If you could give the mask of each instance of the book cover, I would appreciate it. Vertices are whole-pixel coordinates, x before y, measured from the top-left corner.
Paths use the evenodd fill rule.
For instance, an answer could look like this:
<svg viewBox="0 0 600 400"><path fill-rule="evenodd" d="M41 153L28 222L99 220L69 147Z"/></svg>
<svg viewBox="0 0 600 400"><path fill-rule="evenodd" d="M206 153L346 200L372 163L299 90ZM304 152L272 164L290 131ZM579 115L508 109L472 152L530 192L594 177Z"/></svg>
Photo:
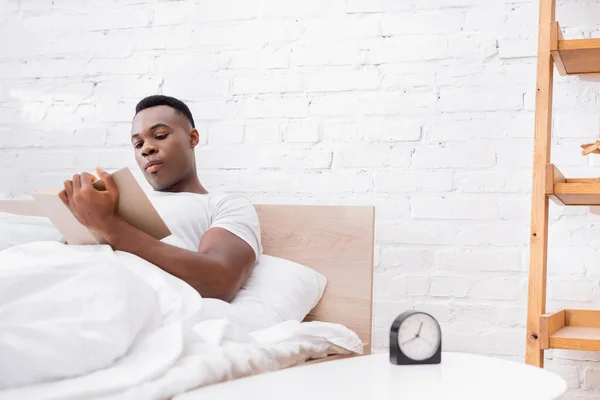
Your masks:
<svg viewBox="0 0 600 400"><path fill-rule="evenodd" d="M58 194L61 190L40 190L31 194L34 200L6 200L0 201L0 211L19 215L42 216L49 218L69 245L107 244L106 240L98 234L82 225L60 199ZM131 172L128 168L123 168L111 174L119 191L119 200L118 213L124 220L158 240L161 240L170 235L170 231ZM106 190L102 180L92 183L97 190Z"/></svg>

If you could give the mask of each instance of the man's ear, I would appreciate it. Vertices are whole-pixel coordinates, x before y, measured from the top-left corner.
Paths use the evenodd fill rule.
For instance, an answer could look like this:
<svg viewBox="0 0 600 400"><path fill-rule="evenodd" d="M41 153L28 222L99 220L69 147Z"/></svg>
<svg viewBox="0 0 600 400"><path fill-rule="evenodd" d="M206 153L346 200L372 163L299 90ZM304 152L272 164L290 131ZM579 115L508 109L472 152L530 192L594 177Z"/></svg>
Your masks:
<svg viewBox="0 0 600 400"><path fill-rule="evenodd" d="M197 129L195 128L194 128L190 131L189 135L190 145L193 149L194 148L198 145L199 141L199 133Z"/></svg>

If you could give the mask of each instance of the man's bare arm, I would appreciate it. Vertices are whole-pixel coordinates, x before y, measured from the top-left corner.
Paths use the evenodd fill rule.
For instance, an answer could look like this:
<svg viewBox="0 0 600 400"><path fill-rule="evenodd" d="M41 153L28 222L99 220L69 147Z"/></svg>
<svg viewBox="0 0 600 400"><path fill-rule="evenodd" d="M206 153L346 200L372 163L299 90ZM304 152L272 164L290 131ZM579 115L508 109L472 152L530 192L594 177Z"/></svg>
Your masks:
<svg viewBox="0 0 600 400"><path fill-rule="evenodd" d="M105 238L115 250L122 250L136 255L154 264L169 273L183 280L192 286L204 297L211 297L230 301L249 276L255 263L255 254L251 246L234 234L222 228L211 228L204 234L197 252L187 250L161 242L123 220L117 213L119 195L118 190L111 176L99 169L99 174L106 182L106 191L97 191L92 185L93 178L90 174L74 175L73 180L65 181L65 189L58 195L83 225L95 231Z"/></svg>
<svg viewBox="0 0 600 400"><path fill-rule="evenodd" d="M198 252L186 250L157 240L118 217L107 227L106 231L101 233L115 250L120 250L135 254L188 283L193 287L204 297L218 298L226 301L230 301L247 279L255 263L255 254L251 247L244 241L227 230L220 228L211 228L202 238Z"/></svg>

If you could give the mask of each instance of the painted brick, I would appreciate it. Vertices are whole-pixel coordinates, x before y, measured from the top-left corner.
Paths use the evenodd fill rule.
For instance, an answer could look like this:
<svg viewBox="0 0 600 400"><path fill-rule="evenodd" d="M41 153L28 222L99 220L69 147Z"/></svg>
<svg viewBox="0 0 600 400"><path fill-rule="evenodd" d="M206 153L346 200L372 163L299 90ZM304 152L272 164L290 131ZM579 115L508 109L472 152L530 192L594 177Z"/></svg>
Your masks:
<svg viewBox="0 0 600 400"><path fill-rule="evenodd" d="M274 49L264 48L255 50L238 50L220 51L218 55L219 65L222 69L228 70L235 69L262 69L266 70L277 69L283 69L288 68L290 61L290 52L283 49Z"/></svg>
<svg viewBox="0 0 600 400"><path fill-rule="evenodd" d="M294 74L278 72L271 72L267 74L262 73L247 75L238 75L233 78L232 94L251 94L274 93L291 93L304 91L305 85L305 78L304 74Z"/></svg>
<svg viewBox="0 0 600 400"><path fill-rule="evenodd" d="M584 384L583 386L585 390L600 390L600 369L592 367L586 367L584 371Z"/></svg>
<svg viewBox="0 0 600 400"><path fill-rule="evenodd" d="M374 190L380 192L447 192L451 191L453 187L452 180L453 174L449 171L430 171L425 170L421 171L386 172L374 174Z"/></svg>
<svg viewBox="0 0 600 400"><path fill-rule="evenodd" d="M225 98L229 96L230 90L230 79L220 76L205 76L199 77L189 77L184 80L179 77L171 77L165 78L161 85L163 93L180 98L185 98L191 100L208 97L219 98ZM155 91L157 91L159 82Z"/></svg>
<svg viewBox="0 0 600 400"><path fill-rule="evenodd" d="M260 7L258 3L250 2L240 2L236 0L210 0L201 2L191 3L193 5L187 14L187 22L194 23L201 21L225 21L251 19L256 18L260 16ZM190 2L185 2L185 4L189 4Z"/></svg>
<svg viewBox="0 0 600 400"><path fill-rule="evenodd" d="M437 97L435 91L431 88L420 88L412 91L390 92L376 92L362 93L359 95L360 101L360 110L364 115L375 116L381 116L402 115L406 113L414 113L415 115L426 114L434 108Z"/></svg>
<svg viewBox="0 0 600 400"><path fill-rule="evenodd" d="M284 142L295 143L314 143L319 141L319 123L315 120L290 120L283 125L283 136Z"/></svg>
<svg viewBox="0 0 600 400"><path fill-rule="evenodd" d="M523 93L513 88L509 90L501 87L492 87L488 88L477 89L469 88L455 88L441 89L440 94L439 105L442 112L456 112L465 110L476 111L500 111L511 110L516 111L523 108Z"/></svg>
<svg viewBox="0 0 600 400"><path fill-rule="evenodd" d="M400 2L392 0L347 0L345 7L345 11L349 13L374 13L388 11L396 11L407 10L411 8L410 2Z"/></svg>
<svg viewBox="0 0 600 400"><path fill-rule="evenodd" d="M197 151L199 163L204 168L220 168L224 169L237 168L287 168L318 169L327 168L331 163L332 153L327 150L294 148L294 147L272 145L248 146L243 146L239 146L213 148L207 147L202 148ZM224 153L228 157L223 157Z"/></svg>
<svg viewBox="0 0 600 400"><path fill-rule="evenodd" d="M434 297L453 297L462 298L466 297L468 291L469 283L468 279L463 277L443 276L432 276L431 278L430 295Z"/></svg>
<svg viewBox="0 0 600 400"><path fill-rule="evenodd" d="M448 41L445 37L425 38L414 36L408 36L404 37L400 37L384 38L373 41L369 53L369 61L376 64L394 63L412 61L422 61L441 60L449 58ZM397 51L400 47L404 51Z"/></svg>
<svg viewBox="0 0 600 400"><path fill-rule="evenodd" d="M559 114L553 119L554 127L554 132L557 137L564 138L585 138L587 139L597 137L600 133L600 118L598 115L590 114Z"/></svg>
<svg viewBox="0 0 600 400"><path fill-rule="evenodd" d="M442 12L404 13L394 14L388 13L383 16L383 35L390 36L394 35L415 34L435 34L452 33L460 31L462 22L462 13L454 10L445 10Z"/></svg>
<svg viewBox="0 0 600 400"><path fill-rule="evenodd" d="M194 100L188 100L184 98L181 98L188 106L193 113L194 119L199 121L202 120L218 120L224 117L227 107L227 102L223 100L210 99Z"/></svg>
<svg viewBox="0 0 600 400"><path fill-rule="evenodd" d="M345 1L341 0L332 0L325 3L319 0L308 0L300 2L289 0L263 0L263 14L270 17L309 17L333 14L338 14L343 12L345 8Z"/></svg>
<svg viewBox="0 0 600 400"><path fill-rule="evenodd" d="M483 31L487 33L491 31L500 31L504 25L506 18L503 8L499 7L493 8L495 7L485 7L475 8L466 12L464 18L464 27L466 31Z"/></svg>
<svg viewBox="0 0 600 400"><path fill-rule="evenodd" d="M133 81L128 77L113 77L99 81L98 81L94 89L94 94L98 99L102 99L108 101L115 99L126 98L137 100L152 94L157 94L162 81L160 79L147 77L137 79ZM126 94L119 93L121 88L127 86L128 90ZM179 96L185 95L182 92Z"/></svg>
<svg viewBox="0 0 600 400"><path fill-rule="evenodd" d="M399 295L406 296L421 296L425 295L429 292L430 282L430 278L422 276L396 276L386 285L386 289L381 291L384 297L392 297L393 298ZM386 291L390 295L386 296Z"/></svg>
<svg viewBox="0 0 600 400"><path fill-rule="evenodd" d="M343 141L354 141L363 139L364 132L360 132L357 123L352 120L332 120L328 119L324 121L321 127L322 134L324 139L327 139Z"/></svg>
<svg viewBox="0 0 600 400"><path fill-rule="evenodd" d="M285 192L293 190L295 185L295 179L290 178L290 174L284 174L279 171L261 171L260 173L250 170L228 170L217 173L203 172L200 175L203 185L210 191L215 191L231 193L235 193L241 191L251 194L268 192L273 193Z"/></svg>
<svg viewBox="0 0 600 400"><path fill-rule="evenodd" d="M308 193L325 192L366 192L370 189L371 183L370 175L364 173L347 171L330 171L332 172L313 174L302 174L299 179L297 191L301 193L304 192Z"/></svg>
<svg viewBox="0 0 600 400"><path fill-rule="evenodd" d="M522 223L507 223L494 221L486 224L479 223L467 224L462 224L455 234L455 242L462 245L481 246L494 246L509 247L525 245L528 241L529 237L529 232L526 225Z"/></svg>
<svg viewBox="0 0 600 400"><path fill-rule="evenodd" d="M71 58L62 58L58 59L48 58L35 59L30 61L22 61L19 70L20 74L16 77L26 78L27 77L37 78L42 77L70 77L83 75L89 60L79 57L73 57Z"/></svg>
<svg viewBox="0 0 600 400"><path fill-rule="evenodd" d="M445 145L435 145L421 146L416 149L412 158L412 167L417 168L485 168L494 166L496 162L496 158L495 149L490 146L485 147L472 142L468 143L449 143Z"/></svg>
<svg viewBox="0 0 600 400"><path fill-rule="evenodd" d="M466 219L481 220L493 219L497 217L497 204L495 200L489 197L473 196L465 197L451 196L447 197L427 198L413 197L411 201L411 217L417 219L458 219L462 220Z"/></svg>
<svg viewBox="0 0 600 400"><path fill-rule="evenodd" d="M300 40L303 36L305 29L304 25L297 19L293 18L285 18L287 19L263 20L261 28L264 30L264 40L266 44L279 44L292 42Z"/></svg>
<svg viewBox="0 0 600 400"><path fill-rule="evenodd" d="M525 221L529 219L531 215L531 197L527 196L506 196L498 201L498 214L501 220L516 220Z"/></svg>
<svg viewBox="0 0 600 400"><path fill-rule="evenodd" d="M404 120L398 121L394 119L389 119L371 118L364 121L359 124L359 132L361 133L361 137L367 138L373 141L389 142L406 141L418 141L421 139L422 123L419 121L408 121Z"/></svg>
<svg viewBox="0 0 600 400"><path fill-rule="evenodd" d="M550 371L555 373L560 376L566 381L569 388L579 388L581 384L579 378L579 368L575 365L564 365L559 363L554 360L547 360L544 364L544 368ZM595 380L593 374L595 373L591 372L589 381L590 383ZM586 375L586 370L583 375L584 375L584 380Z"/></svg>
<svg viewBox="0 0 600 400"><path fill-rule="evenodd" d="M532 180L532 175L529 171L521 172L510 172L489 170L481 172L471 171L457 171L454 175L454 183L458 191L466 193L508 193L523 192L531 190Z"/></svg>
<svg viewBox="0 0 600 400"><path fill-rule="evenodd" d="M600 271L597 265L600 255L600 253L587 246L576 247L568 246L553 246L548 248L548 264L547 269L549 274L570 275L574 277L583 275L587 271L589 275L595 275Z"/></svg>
<svg viewBox="0 0 600 400"><path fill-rule="evenodd" d="M516 299L521 295L527 292L522 280L509 278L484 278L477 281L468 291L468 295L475 298L512 300Z"/></svg>
<svg viewBox="0 0 600 400"><path fill-rule="evenodd" d="M341 40L355 38L367 38L380 36L380 20L378 15L370 15L356 14L354 15L347 15L343 17L334 17L316 18L308 20L304 27L304 38L311 42L321 42L325 39L328 40ZM331 28L335 26L335 30Z"/></svg>
<svg viewBox="0 0 600 400"><path fill-rule="evenodd" d="M399 268L403 270L418 271L428 270L433 264L435 255L434 251L428 249L410 248L403 246L399 247L393 246L387 246L382 248L379 258L380 264L382 267L394 269Z"/></svg>
<svg viewBox="0 0 600 400"><path fill-rule="evenodd" d="M209 143L242 143L244 140L244 124L237 122L231 123L219 123L211 124L208 129L209 139Z"/></svg>
<svg viewBox="0 0 600 400"><path fill-rule="evenodd" d="M274 143L279 142L279 125L276 121L268 120L255 120L246 122L245 127L245 133L246 141L250 143Z"/></svg>
<svg viewBox="0 0 600 400"><path fill-rule="evenodd" d="M593 285L591 281L578 281L552 280L550 283L550 296L554 299L562 300L585 301L589 301L592 299Z"/></svg>
<svg viewBox="0 0 600 400"><path fill-rule="evenodd" d="M154 61L154 57L148 56L132 56L125 58L94 58L89 61L84 70L85 75L102 76L107 74L114 75L149 74L152 68Z"/></svg>
<svg viewBox="0 0 600 400"><path fill-rule="evenodd" d="M521 271L521 253L519 248L506 248L493 248L441 250L436 253L436 266L439 270L448 271L502 271L506 272L511 271Z"/></svg>
<svg viewBox="0 0 600 400"><path fill-rule="evenodd" d="M448 53L454 58L482 59L486 59L497 54L498 50L495 38L487 35L478 35L473 37L464 37L454 38L449 41L448 49Z"/></svg>
<svg viewBox="0 0 600 400"><path fill-rule="evenodd" d="M368 51L362 50L360 46L351 42L339 42L331 43L325 42L323 43L315 43L308 46L303 46L295 48L291 57L291 63L295 66L322 66L326 65L337 66L350 65L357 66L366 64Z"/></svg>
<svg viewBox="0 0 600 400"><path fill-rule="evenodd" d="M507 38L503 39L500 39L498 45L499 53L499 57L503 59L519 58L536 57L537 45L535 38L529 38L525 39L519 38Z"/></svg>
<svg viewBox="0 0 600 400"><path fill-rule="evenodd" d="M242 101L240 114L244 118L284 118L307 117L309 101L303 97L266 97L264 98L252 98Z"/></svg>
<svg viewBox="0 0 600 400"><path fill-rule="evenodd" d="M430 140L437 141L460 141L472 138L491 138L498 139L507 136L512 130L514 124L511 119L504 116L495 118L457 119L441 120L430 124L427 135Z"/></svg>
<svg viewBox="0 0 600 400"><path fill-rule="evenodd" d="M381 222L377 228L377 237L379 242L393 244L395 243L404 245L409 244L426 245L430 246L437 245L446 245L455 243L455 233L453 227L447 224L441 224L437 222L427 221L418 221L404 222L398 223L393 223Z"/></svg>
<svg viewBox="0 0 600 400"><path fill-rule="evenodd" d="M320 94L312 99L310 100L309 114L312 115L324 117L343 116L356 116L361 108L359 98L357 93L351 92L349 93L344 93Z"/></svg>
<svg viewBox="0 0 600 400"><path fill-rule="evenodd" d="M380 84L380 76L379 71L375 68L362 68L358 69L342 67L337 68L331 68L308 75L308 92L329 92L359 90L370 90L377 89Z"/></svg>
<svg viewBox="0 0 600 400"><path fill-rule="evenodd" d="M382 144L372 144L368 145L362 144L358 145L350 144L345 144L340 146L339 157L339 164L343 167L386 167L390 166L395 167L404 166L408 166L410 162L410 150L403 146L399 147Z"/></svg>
<svg viewBox="0 0 600 400"><path fill-rule="evenodd" d="M496 146L497 160L497 165L503 168L508 166L520 168L531 168L533 163L533 140L529 139L515 139L508 141L508 140L501 143Z"/></svg>

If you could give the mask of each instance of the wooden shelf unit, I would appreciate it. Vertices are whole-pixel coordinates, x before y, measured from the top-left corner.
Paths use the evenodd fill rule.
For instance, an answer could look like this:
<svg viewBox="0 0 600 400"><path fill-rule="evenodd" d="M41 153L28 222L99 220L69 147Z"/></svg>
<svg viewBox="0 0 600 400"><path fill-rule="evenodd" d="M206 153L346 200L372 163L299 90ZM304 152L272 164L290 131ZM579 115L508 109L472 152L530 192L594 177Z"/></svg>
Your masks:
<svg viewBox="0 0 600 400"><path fill-rule="evenodd" d="M562 76L600 73L600 39L586 39L566 40L564 39L558 22L554 21L551 24L551 35L550 50L557 69Z"/></svg>
<svg viewBox="0 0 600 400"><path fill-rule="evenodd" d="M556 203L560 205L571 206L595 206L600 205L600 178L565 178L555 165L551 164L546 164L546 170L545 181L546 195Z"/></svg>
<svg viewBox="0 0 600 400"><path fill-rule="evenodd" d="M566 178L551 162L554 74L555 66L561 75L574 75L600 73L600 39L564 40L559 23L556 20L556 0L539 0L539 15L535 107L534 141L529 259L527 328L525 360L527 364L539 367L544 367L544 351L550 348L592 351L600 351L600 310L573 310L567 309L552 313L546 314L547 261L548 251L548 216L550 199L563 206L600 206L600 178Z"/></svg>
<svg viewBox="0 0 600 400"><path fill-rule="evenodd" d="M552 313L548 313L541 316L540 342L542 349L560 349L573 350L600 351L600 310L586 310L567 309Z"/></svg>

